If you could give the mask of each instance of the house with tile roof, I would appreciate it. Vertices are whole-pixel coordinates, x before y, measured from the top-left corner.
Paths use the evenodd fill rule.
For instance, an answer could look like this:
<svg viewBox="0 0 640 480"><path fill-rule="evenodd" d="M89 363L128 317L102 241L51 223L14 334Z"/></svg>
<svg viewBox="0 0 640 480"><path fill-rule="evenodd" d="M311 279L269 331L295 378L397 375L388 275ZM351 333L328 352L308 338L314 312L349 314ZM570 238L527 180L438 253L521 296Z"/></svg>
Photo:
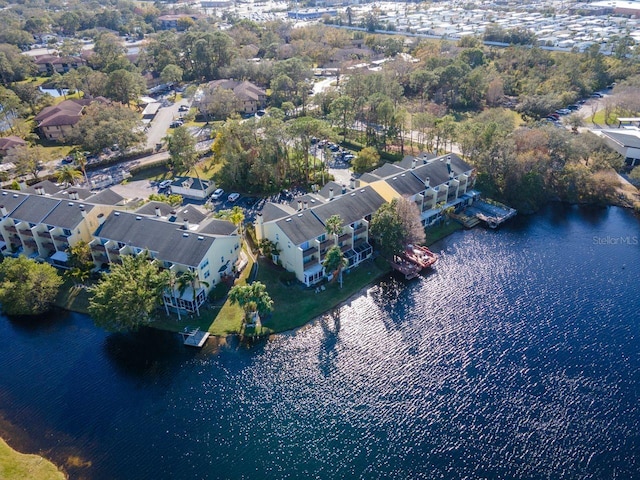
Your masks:
<svg viewBox="0 0 640 480"><path fill-rule="evenodd" d="M0 157L4 157L14 148L21 146L26 146L27 142L23 139L19 137L11 135L13 136L0 137Z"/></svg>
<svg viewBox="0 0 640 480"><path fill-rule="evenodd" d="M247 114L255 113L266 106L266 92L251 82L247 81L238 81L230 79L220 79L209 82L206 88L212 92L219 88L233 91L239 103L239 112Z"/></svg>
<svg viewBox="0 0 640 480"><path fill-rule="evenodd" d="M275 244L279 253L274 256L274 261L278 262L287 270L295 273L296 278L308 286L315 284L322 280L326 273L322 265L328 249L337 244L349 262L349 268L354 267L371 257L373 250L369 242L369 224L371 217L386 200L369 186L349 191L336 184L335 191L330 186L327 197L318 194L308 195L295 199L289 205L275 204L266 204L261 214L257 215L256 234L258 240L267 239ZM343 222L343 234L336 239L330 237L326 230L327 219L334 215L339 215Z"/></svg>
<svg viewBox="0 0 640 480"><path fill-rule="evenodd" d="M73 69L76 69L87 64L87 62L82 56L71 56L63 57L56 55L46 54L44 55L39 55L34 57L34 61L40 75L52 75L55 73L63 74L68 72Z"/></svg>
<svg viewBox="0 0 640 480"><path fill-rule="evenodd" d="M82 116L84 109L93 102L107 102L107 100L101 97L91 99L74 99L66 100L54 106L45 107L34 119L36 123L38 132L42 138L55 141L64 142L70 137L74 127L78 122Z"/></svg>

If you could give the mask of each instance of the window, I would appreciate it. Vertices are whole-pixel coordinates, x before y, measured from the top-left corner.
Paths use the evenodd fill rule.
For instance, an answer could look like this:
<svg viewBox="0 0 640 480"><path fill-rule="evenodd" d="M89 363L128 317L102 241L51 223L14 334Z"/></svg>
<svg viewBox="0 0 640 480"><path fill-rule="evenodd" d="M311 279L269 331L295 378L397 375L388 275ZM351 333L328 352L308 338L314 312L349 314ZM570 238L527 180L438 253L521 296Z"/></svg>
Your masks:
<svg viewBox="0 0 640 480"><path fill-rule="evenodd" d="M308 241L303 243L302 243L300 247L303 250L307 250L309 247L309 243Z"/></svg>
<svg viewBox="0 0 640 480"><path fill-rule="evenodd" d="M221 264L224 264L225 263L224 256L222 256L221 259Z"/></svg>
<svg viewBox="0 0 640 480"><path fill-rule="evenodd" d="M201 270L202 269L206 268L209 264L209 263L208 259L204 259L206 260L200 265Z"/></svg>
<svg viewBox="0 0 640 480"><path fill-rule="evenodd" d="M279 234L276 234L276 242L279 241Z"/></svg>
<svg viewBox="0 0 640 480"><path fill-rule="evenodd" d="M206 270L203 275L205 279L206 279L210 277L210 273L209 270Z"/></svg>
<svg viewBox="0 0 640 480"><path fill-rule="evenodd" d="M234 250L237 250L239 248L239 244L236 244L234 248Z"/></svg>
<svg viewBox="0 0 640 480"><path fill-rule="evenodd" d="M37 225L34 223L29 223L29 227L31 228L33 228Z"/></svg>
<svg viewBox="0 0 640 480"><path fill-rule="evenodd" d="M70 231L72 230L66 229L63 230L65 236L71 236L72 232Z"/></svg>
<svg viewBox="0 0 640 480"><path fill-rule="evenodd" d="M320 243L324 242L326 239L326 234L321 234L323 235L320 235L317 239Z"/></svg>

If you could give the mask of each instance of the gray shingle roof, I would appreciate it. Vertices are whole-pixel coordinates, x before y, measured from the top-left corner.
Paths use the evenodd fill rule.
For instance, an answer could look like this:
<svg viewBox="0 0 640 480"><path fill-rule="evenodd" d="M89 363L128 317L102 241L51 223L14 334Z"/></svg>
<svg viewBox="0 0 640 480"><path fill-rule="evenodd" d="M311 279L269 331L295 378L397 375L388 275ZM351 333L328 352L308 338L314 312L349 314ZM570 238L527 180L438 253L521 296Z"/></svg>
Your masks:
<svg viewBox="0 0 640 480"><path fill-rule="evenodd" d="M66 190L60 191L52 195L52 197L62 199L70 199L72 192L77 193L79 199L84 200L88 198L93 196L93 193L89 189L72 187Z"/></svg>
<svg viewBox="0 0 640 480"><path fill-rule="evenodd" d="M640 148L640 136L627 133L607 131L603 131L602 134L608 136L618 143L626 147Z"/></svg>
<svg viewBox="0 0 640 480"><path fill-rule="evenodd" d="M22 191L26 193L37 194L36 189L42 188L47 195L55 195L61 191L60 187L54 183L48 180L44 180L37 183L22 190Z"/></svg>
<svg viewBox="0 0 640 480"><path fill-rule="evenodd" d="M73 229L81 223L83 218L82 212L83 208L88 214L94 207L93 205L80 202L62 200L57 203L59 204L42 220L42 223L53 226L69 229Z"/></svg>
<svg viewBox="0 0 640 480"><path fill-rule="evenodd" d="M86 199L87 201L95 204L108 205L114 205L114 206L123 202L124 198L113 190L108 188Z"/></svg>
<svg viewBox="0 0 640 480"><path fill-rule="evenodd" d="M281 218L283 218L293 213L294 209L293 209L287 205L278 205L268 202L264 206L261 212L263 216L263 221L266 222L272 221Z"/></svg>
<svg viewBox="0 0 640 480"><path fill-rule="evenodd" d="M372 187L366 186L363 188L348 192L332 201L313 209L313 213L324 223L327 219L333 215L339 215L342 219L345 225L352 223L376 212L380 206L386 202Z"/></svg>
<svg viewBox="0 0 640 480"><path fill-rule="evenodd" d="M233 223L226 220L214 219L210 219L200 226L199 232L208 234L213 235L230 235L237 231L237 227Z"/></svg>
<svg viewBox="0 0 640 480"><path fill-rule="evenodd" d="M14 209L28 198L28 195L16 191L8 190L0 190L0 206L5 207L9 215Z"/></svg>
<svg viewBox="0 0 640 480"><path fill-rule="evenodd" d="M367 186L337 197L334 200L312 208L298 212L284 219L279 220L275 223L296 246L315 238L326 232L324 222L333 215L340 215L345 225L359 220L375 212L386 201L372 188Z"/></svg>
<svg viewBox="0 0 640 480"><path fill-rule="evenodd" d="M385 163L385 164L369 173L381 178L387 177L393 175L397 175L406 170L397 165L389 163Z"/></svg>
<svg viewBox="0 0 640 480"><path fill-rule="evenodd" d="M314 215L310 209L308 209L290 216L284 219L277 221L276 224L291 241L295 245L299 245L309 240L317 237L326 231L325 227L319 219Z"/></svg>
<svg viewBox="0 0 640 480"><path fill-rule="evenodd" d="M10 216L16 220L37 224L42 223L44 218L60 203L60 200L44 196L34 195L30 195L11 212Z"/></svg>
<svg viewBox="0 0 640 480"><path fill-rule="evenodd" d="M396 176L388 177L385 181L402 196L409 196L424 190L425 188L424 183L422 182L410 172L406 172Z"/></svg>
<svg viewBox="0 0 640 480"><path fill-rule="evenodd" d="M330 181L320 190L318 191L318 195L326 199L330 199L330 190L333 189L334 197L342 194L342 190L343 186L335 181Z"/></svg>
<svg viewBox="0 0 640 480"><path fill-rule="evenodd" d="M215 241L215 237L204 234L192 232L186 232L174 224L151 217L122 212L112 212L94 236L123 243L131 246L149 250L157 253L157 257L162 260L189 266L197 267L201 262Z"/></svg>

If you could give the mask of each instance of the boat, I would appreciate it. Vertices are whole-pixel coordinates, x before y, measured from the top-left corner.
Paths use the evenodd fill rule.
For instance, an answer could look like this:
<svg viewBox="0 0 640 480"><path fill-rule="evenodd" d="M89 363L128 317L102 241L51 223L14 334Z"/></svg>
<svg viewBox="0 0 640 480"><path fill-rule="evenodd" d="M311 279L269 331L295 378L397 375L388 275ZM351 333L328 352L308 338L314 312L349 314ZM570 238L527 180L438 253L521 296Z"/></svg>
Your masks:
<svg viewBox="0 0 640 480"><path fill-rule="evenodd" d="M438 256L434 253L430 251L427 247L423 246L408 244L404 252L404 255L409 261L418 265L423 269L428 268L435 264L438 260Z"/></svg>

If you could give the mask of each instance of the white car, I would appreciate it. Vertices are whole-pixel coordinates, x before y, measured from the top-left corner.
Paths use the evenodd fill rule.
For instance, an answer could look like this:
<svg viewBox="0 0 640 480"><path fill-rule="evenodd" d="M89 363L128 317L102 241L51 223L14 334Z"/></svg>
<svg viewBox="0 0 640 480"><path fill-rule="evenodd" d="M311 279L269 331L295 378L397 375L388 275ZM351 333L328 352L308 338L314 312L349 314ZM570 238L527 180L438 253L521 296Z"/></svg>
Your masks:
<svg viewBox="0 0 640 480"><path fill-rule="evenodd" d="M240 196L240 194L235 192L229 194L228 199L229 202L235 202Z"/></svg>
<svg viewBox="0 0 640 480"><path fill-rule="evenodd" d="M223 195L224 194L224 190L221 188L219 188L215 190L211 196L212 201L213 200L217 200L220 199Z"/></svg>
<svg viewBox="0 0 640 480"><path fill-rule="evenodd" d="M170 180L165 180L161 182L158 184L159 189L164 189L168 187L172 184L172 181Z"/></svg>

